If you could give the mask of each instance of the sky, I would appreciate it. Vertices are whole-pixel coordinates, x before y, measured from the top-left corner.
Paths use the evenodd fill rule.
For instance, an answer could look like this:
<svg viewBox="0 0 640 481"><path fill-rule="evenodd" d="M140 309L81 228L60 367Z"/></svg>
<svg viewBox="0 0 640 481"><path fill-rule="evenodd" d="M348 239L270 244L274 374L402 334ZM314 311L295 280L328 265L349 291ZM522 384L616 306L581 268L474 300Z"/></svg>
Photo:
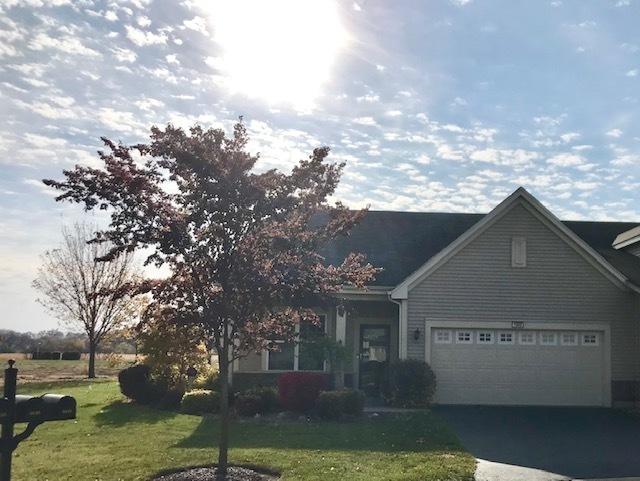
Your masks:
<svg viewBox="0 0 640 481"><path fill-rule="evenodd" d="M96 166L101 135L127 143L146 141L150 126L170 123L186 128L194 124L229 129L241 115L252 137L250 150L261 153L260 170L275 167L286 171L320 144L332 147L331 160L347 162L336 198L354 207L391 210L466 212L487 212L520 185L526 187L561 219L640 221L640 0L503 0L390 1L386 0L216 0L0 0L0 284L1 328L38 331L59 326L36 302L31 284L43 252L59 243L61 226L87 216L78 206L54 203L54 193L40 182L44 178L61 178L62 170L80 164Z"/></svg>

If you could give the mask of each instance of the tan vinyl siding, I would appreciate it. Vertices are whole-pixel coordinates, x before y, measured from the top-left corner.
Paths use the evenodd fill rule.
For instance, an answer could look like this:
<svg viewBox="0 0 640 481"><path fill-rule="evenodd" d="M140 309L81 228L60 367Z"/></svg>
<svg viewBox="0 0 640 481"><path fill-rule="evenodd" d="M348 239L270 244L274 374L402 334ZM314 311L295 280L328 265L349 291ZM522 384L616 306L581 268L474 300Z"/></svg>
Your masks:
<svg viewBox="0 0 640 481"><path fill-rule="evenodd" d="M243 372L253 372L262 370L262 364L261 353L252 353L246 357L239 359L238 364L238 371Z"/></svg>
<svg viewBox="0 0 640 481"><path fill-rule="evenodd" d="M611 326L612 378L624 380L638 379L639 331L638 299L631 292L624 292L520 204L516 204L510 211L427 278L410 290L408 306L408 329L411 334L417 327L423 330L425 319L441 319L463 321L609 322ZM512 268L511 249L512 239L516 236L526 237L527 263L525 268ZM408 335L408 354L410 358L424 359L424 336L417 341Z"/></svg>

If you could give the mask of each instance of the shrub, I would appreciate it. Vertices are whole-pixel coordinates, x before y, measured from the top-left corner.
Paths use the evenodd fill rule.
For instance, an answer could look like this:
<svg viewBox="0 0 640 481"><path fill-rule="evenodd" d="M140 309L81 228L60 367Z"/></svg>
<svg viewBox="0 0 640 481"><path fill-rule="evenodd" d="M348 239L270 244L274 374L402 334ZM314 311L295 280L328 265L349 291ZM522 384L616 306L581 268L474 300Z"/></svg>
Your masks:
<svg viewBox="0 0 640 481"><path fill-rule="evenodd" d="M76 352L70 351L72 352L62 352L61 357L62 360L80 360L81 358L81 354L80 352Z"/></svg>
<svg viewBox="0 0 640 481"><path fill-rule="evenodd" d="M35 360L60 360L61 356L61 352L56 352L40 351L38 352L33 352L32 355L32 359Z"/></svg>
<svg viewBox="0 0 640 481"><path fill-rule="evenodd" d="M151 376L151 370L149 366L142 364L138 364L125 369L119 372L118 378L120 389L123 395L141 404L151 404L160 401L165 395L168 389L166 383Z"/></svg>
<svg viewBox="0 0 640 481"><path fill-rule="evenodd" d="M218 392L207 390L193 390L183 395L181 402L181 408L184 413L189 414L201 415L202 414L210 414L219 412L220 406L220 396Z"/></svg>
<svg viewBox="0 0 640 481"><path fill-rule="evenodd" d="M214 390L218 392L220 388L219 373L215 368L207 367L201 371L203 372L199 372L195 380L193 387L197 389Z"/></svg>
<svg viewBox="0 0 640 481"><path fill-rule="evenodd" d="M312 410L321 391L326 390L328 385L328 379L326 375L317 373L301 372L289 372L281 375L278 379L278 389L279 401L284 408L291 411L306 413Z"/></svg>
<svg viewBox="0 0 640 481"><path fill-rule="evenodd" d="M172 410L177 410L181 405L181 401L185 393L183 389L179 387L174 387L167 390L159 401L159 407L163 409Z"/></svg>
<svg viewBox="0 0 640 481"><path fill-rule="evenodd" d="M364 394L360 391L348 389L343 389L332 391L324 391L320 393L317 402L317 407L319 416L324 419L329 419L336 420L345 416L358 416L363 413L365 398Z"/></svg>
<svg viewBox="0 0 640 481"><path fill-rule="evenodd" d="M278 407L278 394L275 388L269 387L257 387L235 395L234 405L237 413L242 416L254 416L257 414L267 414L275 411Z"/></svg>
<svg viewBox="0 0 640 481"><path fill-rule="evenodd" d="M393 406L400 407L427 407L431 403L436 387L436 378L434 373L428 364L417 360L401 360L390 364L383 388L383 395L387 403Z"/></svg>

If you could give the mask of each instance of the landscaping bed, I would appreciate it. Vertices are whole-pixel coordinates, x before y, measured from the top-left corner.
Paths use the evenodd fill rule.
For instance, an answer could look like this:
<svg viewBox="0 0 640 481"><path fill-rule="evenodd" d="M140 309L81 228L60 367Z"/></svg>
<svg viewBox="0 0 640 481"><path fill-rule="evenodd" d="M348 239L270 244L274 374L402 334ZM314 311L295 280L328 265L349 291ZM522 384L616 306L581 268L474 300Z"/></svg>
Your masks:
<svg viewBox="0 0 640 481"><path fill-rule="evenodd" d="M216 481L217 469L215 466L196 467L170 472L154 477L149 481ZM256 469L242 466L229 466L226 477L226 481L275 481L280 478L277 475L260 472Z"/></svg>

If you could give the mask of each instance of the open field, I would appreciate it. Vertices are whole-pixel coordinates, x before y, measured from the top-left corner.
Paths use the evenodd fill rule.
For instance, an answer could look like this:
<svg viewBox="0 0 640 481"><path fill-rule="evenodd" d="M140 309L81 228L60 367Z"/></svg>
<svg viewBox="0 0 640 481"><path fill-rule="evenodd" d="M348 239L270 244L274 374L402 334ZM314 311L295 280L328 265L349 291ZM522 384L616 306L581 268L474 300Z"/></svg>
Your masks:
<svg viewBox="0 0 640 481"><path fill-rule="evenodd" d="M18 369L18 383L49 382L69 380L79 380L87 377L88 361L84 359L78 361L46 360L32 360L10 354L1 354L0 359L4 369L7 360L11 358L16 359L16 366ZM109 360L102 358L96 359L96 373L99 379L114 379L120 370L130 365L132 361L123 358L118 360ZM0 374L0 384L3 384L3 378Z"/></svg>
<svg viewBox="0 0 640 481"><path fill-rule="evenodd" d="M115 382L74 383L69 382L50 385L28 385L22 389L23 393L63 392L77 397L79 410L77 421L52 422L40 426L32 437L20 445L14 456L15 481L71 480L128 481L145 480L159 469L214 462L218 420L214 417L198 417L156 410L125 403ZM266 465L281 471L285 480L316 481L338 480L363 481L388 481L473 480L474 458L463 451L455 437L439 418L426 412L395 416L382 416L349 423L268 422L252 420L234 421L232 428L232 446L230 457L233 462Z"/></svg>

